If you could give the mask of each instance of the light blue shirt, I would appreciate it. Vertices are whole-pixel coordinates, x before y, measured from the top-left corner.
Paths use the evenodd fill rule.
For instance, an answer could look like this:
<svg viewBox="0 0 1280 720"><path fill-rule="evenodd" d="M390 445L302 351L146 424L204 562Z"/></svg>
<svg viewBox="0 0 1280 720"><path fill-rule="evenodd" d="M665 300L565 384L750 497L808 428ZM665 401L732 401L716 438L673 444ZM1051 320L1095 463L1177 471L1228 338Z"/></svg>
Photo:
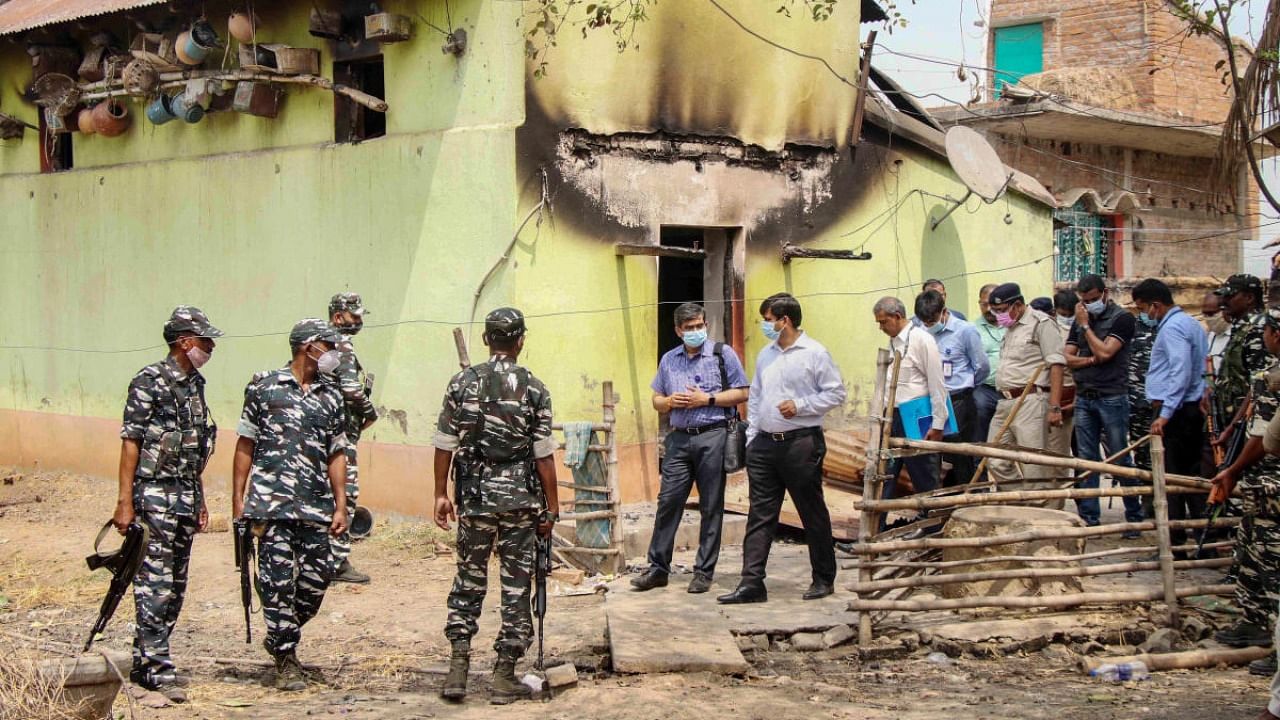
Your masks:
<svg viewBox="0 0 1280 720"><path fill-rule="evenodd" d="M974 388L988 377L991 367L981 337L975 327L962 318L954 311L948 311L948 317L941 332L932 335L938 348L942 366L942 376L948 393ZM930 332L917 315L911 322L925 332Z"/></svg>
<svg viewBox="0 0 1280 720"><path fill-rule="evenodd" d="M782 432L811 427L821 427L823 415L845 403L847 392L838 368L824 346L802 331L790 348L782 349L775 340L758 353L748 401L748 442L760 432ZM776 406L791 399L796 405L796 415L789 419L782 416Z"/></svg>
<svg viewBox="0 0 1280 720"><path fill-rule="evenodd" d="M734 349L728 344L721 346L728 386L722 383L719 360L714 353L715 342L708 339L693 356L689 355L684 344L679 345L668 352L661 358L656 376L650 386L654 392L664 396L686 391L691 387L696 387L703 392L714 394L730 389L748 387L748 381L741 363ZM670 415L671 426L678 429L698 428L725 420L732 414L732 408L716 406L693 408L672 408Z"/></svg>
<svg viewBox="0 0 1280 720"><path fill-rule="evenodd" d="M1205 393L1204 369L1208 348L1206 333L1199 323L1184 312L1180 306L1173 306L1159 324L1146 379L1146 397L1149 402L1162 402L1160 416L1168 421L1183 403L1199 401Z"/></svg>

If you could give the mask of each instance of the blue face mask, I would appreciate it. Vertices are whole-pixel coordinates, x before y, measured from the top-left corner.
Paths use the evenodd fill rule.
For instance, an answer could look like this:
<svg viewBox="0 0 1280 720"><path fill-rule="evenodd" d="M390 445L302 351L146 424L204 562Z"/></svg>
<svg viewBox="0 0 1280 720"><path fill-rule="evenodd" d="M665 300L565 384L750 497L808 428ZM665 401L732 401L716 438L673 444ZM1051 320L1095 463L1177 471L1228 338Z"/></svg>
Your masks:
<svg viewBox="0 0 1280 720"><path fill-rule="evenodd" d="M1091 315L1100 315L1105 309L1106 305L1103 300L1100 299L1093 302L1086 303L1085 306L1086 311Z"/></svg>
<svg viewBox="0 0 1280 720"><path fill-rule="evenodd" d="M1139 322L1148 327L1153 327L1157 325L1158 321L1150 316L1145 312L1140 312L1137 318Z"/></svg>
<svg viewBox="0 0 1280 720"><path fill-rule="evenodd" d="M776 329L773 322L766 320L761 320L761 330L768 340L775 341L779 338L781 333L780 330Z"/></svg>
<svg viewBox="0 0 1280 720"><path fill-rule="evenodd" d="M682 339L686 345L693 348L699 348L703 346L708 338L707 330L705 328L698 330L683 332Z"/></svg>
<svg viewBox="0 0 1280 720"><path fill-rule="evenodd" d="M945 329L945 323L940 321L935 324L931 326L926 326L927 331L932 335L937 336L941 334Z"/></svg>

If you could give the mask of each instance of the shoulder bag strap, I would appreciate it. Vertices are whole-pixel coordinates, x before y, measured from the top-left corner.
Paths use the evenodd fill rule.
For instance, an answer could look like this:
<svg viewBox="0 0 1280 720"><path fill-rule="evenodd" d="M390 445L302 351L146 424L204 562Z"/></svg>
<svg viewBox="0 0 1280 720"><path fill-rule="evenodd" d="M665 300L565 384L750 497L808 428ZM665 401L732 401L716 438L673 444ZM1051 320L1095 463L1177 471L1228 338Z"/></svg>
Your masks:
<svg viewBox="0 0 1280 720"><path fill-rule="evenodd" d="M716 342L714 346L713 353L717 358L721 381L722 391L726 391L730 389L728 382L726 366L723 353L724 343ZM728 417L735 419L739 418L736 404L731 408L726 408L729 412Z"/></svg>

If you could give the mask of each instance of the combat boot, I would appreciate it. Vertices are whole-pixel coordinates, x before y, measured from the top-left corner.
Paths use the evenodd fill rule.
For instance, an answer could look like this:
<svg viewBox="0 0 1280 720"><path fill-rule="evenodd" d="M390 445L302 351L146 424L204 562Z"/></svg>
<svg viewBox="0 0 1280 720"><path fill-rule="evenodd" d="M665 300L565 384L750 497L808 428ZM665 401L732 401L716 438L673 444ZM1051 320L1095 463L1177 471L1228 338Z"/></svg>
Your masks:
<svg viewBox="0 0 1280 720"><path fill-rule="evenodd" d="M275 656L276 674L275 689L290 692L304 690L307 686L301 665L294 651L281 652Z"/></svg>
<svg viewBox="0 0 1280 720"><path fill-rule="evenodd" d="M461 701L466 697L470 658L470 645L469 640L453 640L452 645L452 652L449 670L442 687L440 694L443 699L451 701Z"/></svg>
<svg viewBox="0 0 1280 720"><path fill-rule="evenodd" d="M493 689L492 704L507 704L524 699L529 699L532 695L532 689L520 682L515 676L514 670L518 657L516 653L508 650L500 651L495 666L491 682Z"/></svg>

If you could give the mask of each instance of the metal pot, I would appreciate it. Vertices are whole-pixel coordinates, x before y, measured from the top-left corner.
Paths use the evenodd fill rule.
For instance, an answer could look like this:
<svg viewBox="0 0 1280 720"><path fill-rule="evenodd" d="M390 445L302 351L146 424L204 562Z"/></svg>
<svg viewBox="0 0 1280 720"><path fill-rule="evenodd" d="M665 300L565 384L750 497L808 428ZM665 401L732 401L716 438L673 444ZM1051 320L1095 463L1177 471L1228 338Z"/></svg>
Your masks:
<svg viewBox="0 0 1280 720"><path fill-rule="evenodd" d="M177 118L171 107L170 98L164 94L160 94L153 100L148 105L145 112L149 121L156 125L162 125Z"/></svg>
<svg viewBox="0 0 1280 720"><path fill-rule="evenodd" d="M175 41L175 50L178 60L186 65L193 66L200 65L209 54L209 50L196 43L189 31L184 31L178 35Z"/></svg>
<svg viewBox="0 0 1280 720"><path fill-rule="evenodd" d="M198 123L203 117L205 113L204 107L200 105L195 97L189 97L185 91L176 94L170 100L170 108L173 114L179 118L190 124Z"/></svg>
<svg viewBox="0 0 1280 720"><path fill-rule="evenodd" d="M114 99L108 99L95 106L92 111L93 125L97 133L105 137L114 137L122 134L129 128L129 114L127 104Z"/></svg>

